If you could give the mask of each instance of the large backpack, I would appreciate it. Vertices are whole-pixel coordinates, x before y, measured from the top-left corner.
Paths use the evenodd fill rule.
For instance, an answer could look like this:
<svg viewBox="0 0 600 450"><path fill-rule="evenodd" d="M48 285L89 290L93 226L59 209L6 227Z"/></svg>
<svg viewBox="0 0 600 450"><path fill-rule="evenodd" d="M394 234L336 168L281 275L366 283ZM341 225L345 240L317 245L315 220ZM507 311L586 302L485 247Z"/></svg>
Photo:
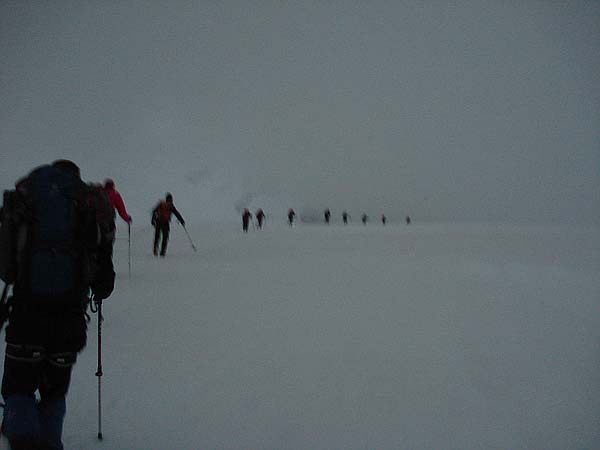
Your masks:
<svg viewBox="0 0 600 450"><path fill-rule="evenodd" d="M27 208L17 192L13 190L11 191L4 191L3 198L3 204L0 215L0 279L5 282L5 285L13 284L16 280L18 264L17 261L17 255L22 254L25 243L26 231L26 227L22 225L27 221Z"/></svg>
<svg viewBox="0 0 600 450"><path fill-rule="evenodd" d="M86 292L90 277L89 253L97 243L98 235L95 210L92 200L95 190L84 183L78 175L62 168L53 166L42 166L18 183L15 191L5 192L0 237L0 276L7 284L14 283L16 291L26 297L39 301L79 299Z"/></svg>

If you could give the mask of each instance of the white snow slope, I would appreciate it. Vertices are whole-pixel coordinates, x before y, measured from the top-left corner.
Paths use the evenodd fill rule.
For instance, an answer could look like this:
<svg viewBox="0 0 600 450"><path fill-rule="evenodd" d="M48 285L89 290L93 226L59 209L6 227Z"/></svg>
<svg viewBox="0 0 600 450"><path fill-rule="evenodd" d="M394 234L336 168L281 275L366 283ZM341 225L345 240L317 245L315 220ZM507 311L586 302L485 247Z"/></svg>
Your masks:
<svg viewBox="0 0 600 450"><path fill-rule="evenodd" d="M88 345L74 369L64 430L66 450L310 449L600 449L600 229L554 227L401 225L269 227L243 235L240 227L206 225L188 228L199 250L194 254L182 229L174 223L168 257L158 260L151 255L151 229L134 229L132 242L132 271L129 277L127 239L122 230L115 249L117 288L105 305L103 329L102 427L104 441L97 441L97 316L91 318Z"/></svg>

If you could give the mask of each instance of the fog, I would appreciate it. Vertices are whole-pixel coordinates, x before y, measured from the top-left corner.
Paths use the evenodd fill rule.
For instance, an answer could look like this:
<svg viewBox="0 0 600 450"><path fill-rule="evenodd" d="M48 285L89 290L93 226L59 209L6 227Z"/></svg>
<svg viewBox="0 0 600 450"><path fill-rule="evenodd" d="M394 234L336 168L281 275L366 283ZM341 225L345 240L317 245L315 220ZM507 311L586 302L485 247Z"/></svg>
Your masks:
<svg viewBox="0 0 600 450"><path fill-rule="evenodd" d="M543 222L600 223L600 3L595 1L557 2L420 2L154 1L104 2L82 1L31 2L3 0L0 5L0 186L4 190L35 166L64 156L78 162L87 181L113 178L137 224L145 222L154 203L169 190L186 220L237 219L236 206L263 207L274 217L282 217L289 206L305 212L331 208L335 217L345 208L357 218L362 211L400 221L406 214L421 222Z"/></svg>

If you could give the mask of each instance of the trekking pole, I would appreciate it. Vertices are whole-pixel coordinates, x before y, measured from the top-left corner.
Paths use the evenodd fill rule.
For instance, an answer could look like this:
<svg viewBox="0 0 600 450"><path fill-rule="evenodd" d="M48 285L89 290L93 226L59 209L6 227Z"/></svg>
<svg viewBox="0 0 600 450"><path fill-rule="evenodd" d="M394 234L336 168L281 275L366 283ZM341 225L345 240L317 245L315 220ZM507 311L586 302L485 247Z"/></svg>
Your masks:
<svg viewBox="0 0 600 450"><path fill-rule="evenodd" d="M197 250L185 226L183 224L182 226L188 238L192 248L193 248L194 252L198 251Z"/></svg>
<svg viewBox="0 0 600 450"><path fill-rule="evenodd" d="M128 253L129 273L129 278L131 278L131 225L129 221L128 224Z"/></svg>
<svg viewBox="0 0 600 450"><path fill-rule="evenodd" d="M103 374L102 370L101 353L101 325L103 321L102 310L102 301L97 301L93 299L94 302L96 302L98 315L98 365L96 374L95 374L98 378L98 439L101 440L103 439L102 431L101 412L101 378Z"/></svg>

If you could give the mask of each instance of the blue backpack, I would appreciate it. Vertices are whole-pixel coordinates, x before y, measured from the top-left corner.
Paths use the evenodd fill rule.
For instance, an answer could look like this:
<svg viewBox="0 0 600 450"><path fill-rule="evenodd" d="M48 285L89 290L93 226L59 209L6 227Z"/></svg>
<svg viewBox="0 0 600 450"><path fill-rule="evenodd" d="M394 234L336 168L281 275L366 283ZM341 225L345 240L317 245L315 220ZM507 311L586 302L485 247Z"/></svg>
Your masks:
<svg viewBox="0 0 600 450"><path fill-rule="evenodd" d="M96 232L95 218L88 204L91 189L74 173L55 166L43 166L33 171L27 178L18 183L15 191L5 192L0 237L0 251L3 255L0 261L0 276L7 284L14 283L16 289L26 297L41 301L59 298L66 300L79 297L85 294L89 269L86 256Z"/></svg>

